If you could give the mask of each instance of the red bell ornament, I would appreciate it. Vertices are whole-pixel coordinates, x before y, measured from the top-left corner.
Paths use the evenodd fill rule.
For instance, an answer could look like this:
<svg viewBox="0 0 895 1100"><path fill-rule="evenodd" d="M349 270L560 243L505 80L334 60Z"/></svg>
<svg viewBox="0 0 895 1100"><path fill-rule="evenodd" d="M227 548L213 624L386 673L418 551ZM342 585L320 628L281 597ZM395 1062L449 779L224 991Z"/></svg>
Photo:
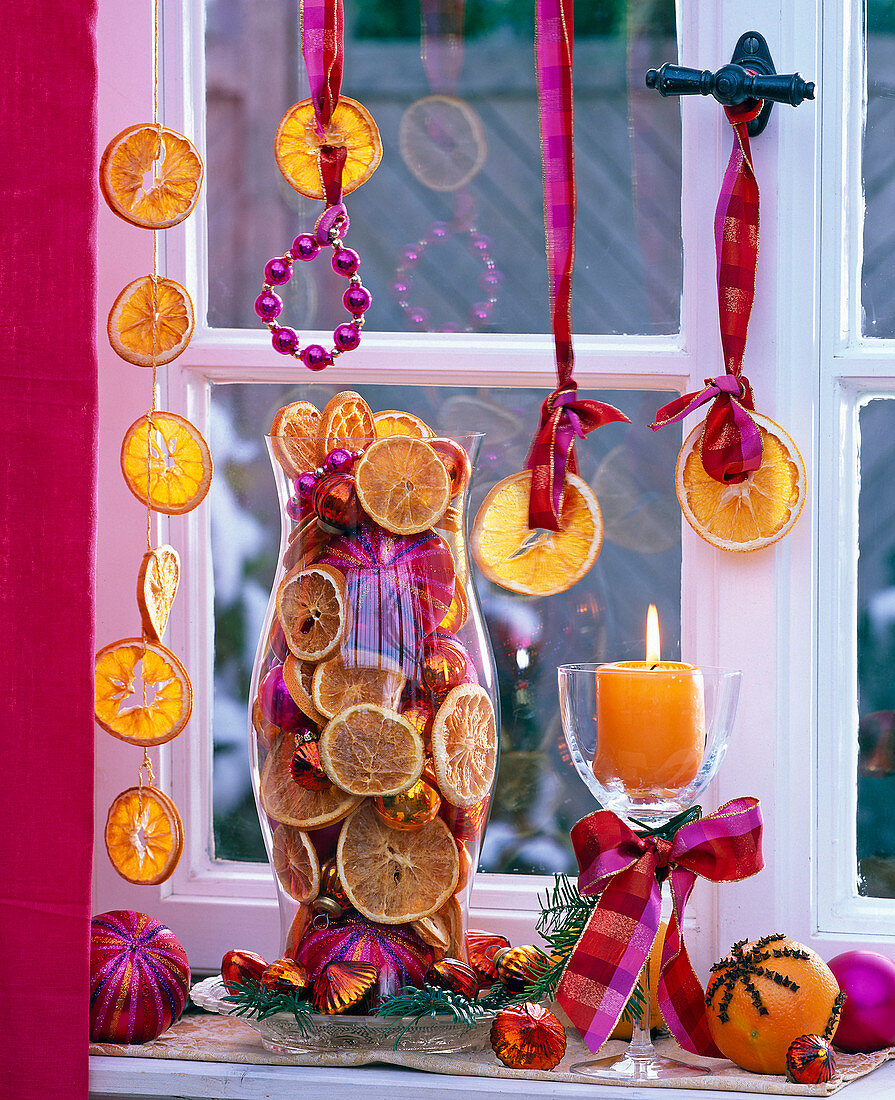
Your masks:
<svg viewBox="0 0 895 1100"><path fill-rule="evenodd" d="M549 960L545 954L534 946L526 945L518 947L509 947L498 950L493 957L494 965L499 979L506 989L512 992L521 992L529 985L539 979L549 965Z"/></svg>
<svg viewBox="0 0 895 1100"><path fill-rule="evenodd" d="M290 958L282 958L270 964L261 975L261 984L270 991L285 993L293 992L304 993L309 989L310 984L307 972L305 968Z"/></svg>
<svg viewBox="0 0 895 1100"><path fill-rule="evenodd" d="M339 878L335 858L330 858L322 863L320 869L320 885L317 898L312 904L312 908L317 912L325 913L332 918L337 918L343 911L349 907L349 901Z"/></svg>
<svg viewBox="0 0 895 1100"><path fill-rule="evenodd" d="M234 949L225 953L221 965L221 973L223 982L229 993L235 993L237 984L243 984L248 980L260 981L261 976L268 966L267 962L259 955L254 952Z"/></svg>
<svg viewBox="0 0 895 1100"><path fill-rule="evenodd" d="M477 683L478 679L474 666L466 649L452 633L437 631L425 637L423 642L420 666L420 675L423 683L435 699L440 701L453 688L468 682Z"/></svg>
<svg viewBox="0 0 895 1100"><path fill-rule="evenodd" d="M313 985L313 1001L318 1011L324 1014L339 1014L359 1003L376 983L379 975L378 968L370 963L341 961L328 963L320 972Z"/></svg>
<svg viewBox="0 0 895 1100"><path fill-rule="evenodd" d="M298 741L291 760L291 774L296 783L305 789L315 791L327 790L332 785L321 763L317 740L303 739Z"/></svg>
<svg viewBox="0 0 895 1100"><path fill-rule="evenodd" d="M503 936L478 930L470 929L466 933L465 940L469 964L476 973L483 987L490 985L498 980L497 971L494 964L494 957L498 950L510 947L509 940Z"/></svg>
<svg viewBox="0 0 895 1100"><path fill-rule="evenodd" d="M786 1059L786 1076L791 1082L809 1084L829 1082L835 1076L837 1067L835 1053L829 1041L821 1035L804 1035L795 1039L788 1048Z"/></svg>
<svg viewBox="0 0 895 1100"><path fill-rule="evenodd" d="M447 957L433 963L429 968L425 977L425 982L472 999L477 997L480 989L480 985L477 975L470 966L457 959Z"/></svg>
<svg viewBox="0 0 895 1100"><path fill-rule="evenodd" d="M395 795L373 798L373 806L376 813L389 827L400 830L412 830L419 829L438 816L442 800L437 788L421 778L406 790Z"/></svg>
<svg viewBox="0 0 895 1100"><path fill-rule="evenodd" d="M332 473L320 478L313 492L312 502L317 521L324 531L333 534L341 534L356 527L360 521L363 512L355 490L355 478L349 473Z"/></svg>
<svg viewBox="0 0 895 1100"><path fill-rule="evenodd" d="M554 1069L562 1059L566 1048L566 1037L564 1028L556 1016L540 1004L529 1002L521 1006L510 1007L500 1012L495 1019L490 1032L491 1046L498 1058L510 1068L548 1070Z"/></svg>

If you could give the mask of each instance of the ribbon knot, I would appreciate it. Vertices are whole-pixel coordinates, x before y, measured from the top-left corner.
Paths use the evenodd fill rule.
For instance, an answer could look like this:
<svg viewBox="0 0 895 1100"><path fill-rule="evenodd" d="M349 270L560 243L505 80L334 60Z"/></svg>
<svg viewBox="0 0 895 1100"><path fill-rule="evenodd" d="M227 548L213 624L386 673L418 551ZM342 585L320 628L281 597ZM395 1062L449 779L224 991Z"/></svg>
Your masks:
<svg viewBox="0 0 895 1100"><path fill-rule="evenodd" d="M758 799L746 797L730 801L717 811L679 829L673 839L637 836L617 815L607 810L598 811L574 825L571 834L580 869L579 890L583 894L601 897L570 956L557 991L557 1000L592 1051L599 1050L617 1023L648 958L659 927L661 912L661 879L670 879L672 907L662 953L657 999L667 1025L682 1048L699 1055L720 1056L708 1030L703 991L689 961L681 933L685 906L698 874L714 882L739 881L756 873L764 866L761 851L762 820Z"/></svg>

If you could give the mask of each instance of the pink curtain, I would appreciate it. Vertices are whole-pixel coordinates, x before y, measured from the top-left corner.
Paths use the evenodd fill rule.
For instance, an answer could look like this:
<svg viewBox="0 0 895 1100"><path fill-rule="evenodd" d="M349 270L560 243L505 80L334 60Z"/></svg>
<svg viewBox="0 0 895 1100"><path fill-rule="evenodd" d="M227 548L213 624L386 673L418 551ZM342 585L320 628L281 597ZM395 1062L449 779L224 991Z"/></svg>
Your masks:
<svg viewBox="0 0 895 1100"><path fill-rule="evenodd" d="M20 0L8 10L0 38L2 142L0 212L0 710L0 1095L18 1100L86 1097L89 929L92 863L94 555L96 486L95 213L95 3L91 0Z"/></svg>

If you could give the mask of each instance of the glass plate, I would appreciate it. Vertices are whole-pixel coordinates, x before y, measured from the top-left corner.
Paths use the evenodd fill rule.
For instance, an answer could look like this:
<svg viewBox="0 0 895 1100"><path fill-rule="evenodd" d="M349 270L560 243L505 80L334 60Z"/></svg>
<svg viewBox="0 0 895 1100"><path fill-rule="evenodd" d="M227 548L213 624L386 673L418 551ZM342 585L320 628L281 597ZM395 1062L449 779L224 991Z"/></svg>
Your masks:
<svg viewBox="0 0 895 1100"><path fill-rule="evenodd" d="M484 1016L471 1027L446 1016L428 1017L417 1022L407 1018L369 1016L311 1015L309 1028L303 1029L288 1013L279 1013L260 1021L248 1015L237 1017L259 1032L264 1047L277 1052L297 1054L387 1050L418 1051L422 1053L454 1053L486 1049L494 1013ZM220 976L213 976L194 985L189 993L194 1003L207 1011L223 1015L234 1015L234 1005L222 999L228 994Z"/></svg>

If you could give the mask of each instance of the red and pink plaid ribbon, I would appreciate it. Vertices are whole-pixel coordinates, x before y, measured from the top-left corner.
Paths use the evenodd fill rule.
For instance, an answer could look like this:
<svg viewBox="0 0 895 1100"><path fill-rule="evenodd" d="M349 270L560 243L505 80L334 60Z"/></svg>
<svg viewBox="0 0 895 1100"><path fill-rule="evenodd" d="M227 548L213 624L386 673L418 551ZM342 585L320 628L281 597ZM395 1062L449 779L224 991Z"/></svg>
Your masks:
<svg viewBox="0 0 895 1100"><path fill-rule="evenodd" d="M308 75L318 137L324 138L333 113L339 101L343 69L344 47L344 17L342 0L301 0L301 33L303 54ZM346 157L346 147L325 145L320 146L319 165L327 207L341 202L341 180Z"/></svg>
<svg viewBox="0 0 895 1100"><path fill-rule="evenodd" d="M600 895L599 901L569 959L557 991L557 1000L592 1051L599 1050L617 1024L649 955L661 921L661 880L669 878L673 909L665 936L658 989L659 1006L669 1029L683 1049L702 1055L720 1057L708 1030L703 990L692 968L681 933L684 910L697 875L715 882L739 881L757 873L764 866L761 849L762 819L758 799L746 797L730 801L716 811L679 829L672 840L638 836L613 812L601 809L578 822L570 832L580 868L579 889L583 895Z"/></svg>
<svg viewBox="0 0 895 1100"><path fill-rule="evenodd" d="M536 52L544 184L544 202L549 294L558 386L542 405L540 421L525 467L532 471L529 512L529 527L559 531L565 470L576 471L573 441L607 422L629 420L623 413L608 404L576 398L577 384L573 377L573 356L571 330L571 295L576 207L576 190L574 164L573 53L573 0L536 0Z"/></svg>
<svg viewBox="0 0 895 1100"><path fill-rule="evenodd" d="M703 465L709 476L726 483L741 482L762 463L762 444L759 430L750 414L754 409L751 387L742 370L748 327L754 299L758 252L759 192L751 160L747 123L756 116L761 107L761 102L748 107L724 108L733 129L734 139L715 214L715 232L720 332L726 376L706 380L706 389L684 395L657 410L653 430L678 421L703 404L713 402L704 425L700 447Z"/></svg>

